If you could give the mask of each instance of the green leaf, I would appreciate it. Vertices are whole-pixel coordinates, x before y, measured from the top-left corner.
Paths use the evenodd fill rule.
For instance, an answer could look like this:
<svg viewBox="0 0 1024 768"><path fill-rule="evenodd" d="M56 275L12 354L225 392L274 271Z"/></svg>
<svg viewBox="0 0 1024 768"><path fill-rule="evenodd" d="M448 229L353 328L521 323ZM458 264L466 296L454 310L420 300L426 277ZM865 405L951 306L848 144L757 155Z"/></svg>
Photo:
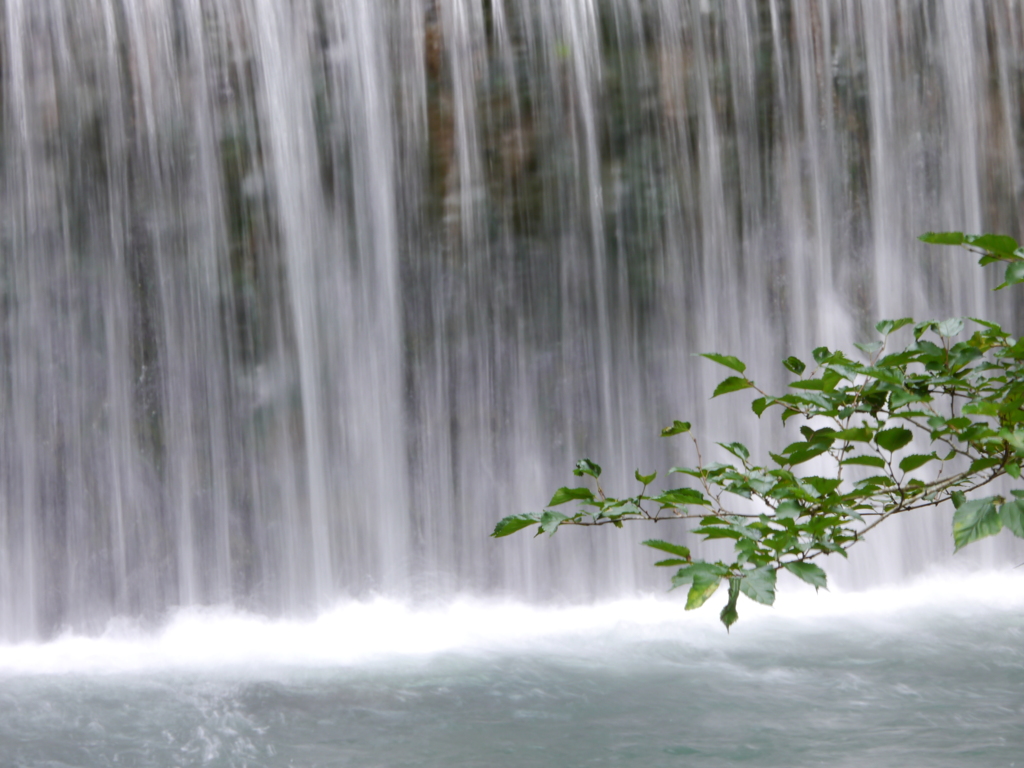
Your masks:
<svg viewBox="0 0 1024 768"><path fill-rule="evenodd" d="M1002 462L1002 458L998 457L986 457L988 458L978 459L972 462L968 470L969 473L974 474L996 466Z"/></svg>
<svg viewBox="0 0 1024 768"><path fill-rule="evenodd" d="M913 440L913 435L911 431L905 428L896 427L878 432L875 436L875 441L878 446L888 451L893 452L902 448L909 444Z"/></svg>
<svg viewBox="0 0 1024 768"><path fill-rule="evenodd" d="M936 321L932 320L927 321L921 321L914 324L913 331L915 340L919 340L923 334L929 330L934 329L937 325Z"/></svg>
<svg viewBox="0 0 1024 768"><path fill-rule="evenodd" d="M911 403L924 402L930 402L931 398L928 394L923 395L918 393L905 390L894 390L890 396L890 408L894 410Z"/></svg>
<svg viewBox="0 0 1024 768"><path fill-rule="evenodd" d="M811 378L809 379L803 379L790 383L788 386L793 389L816 391L826 391L827 382L823 379Z"/></svg>
<svg viewBox="0 0 1024 768"><path fill-rule="evenodd" d="M958 490L951 492L950 497L955 509L958 509L963 506L966 502L966 495L961 491Z"/></svg>
<svg viewBox="0 0 1024 768"><path fill-rule="evenodd" d="M786 500L779 504L775 511L775 517L778 519L796 519L806 511L796 502L791 500Z"/></svg>
<svg viewBox="0 0 1024 768"><path fill-rule="evenodd" d="M963 502L954 513L953 524L953 535L956 552L973 542L998 533L1002 527L1002 521L994 503L996 496Z"/></svg>
<svg viewBox="0 0 1024 768"><path fill-rule="evenodd" d="M905 472L910 472L923 466L933 460L937 459L936 455L933 453L927 455L917 454L906 456L900 461L899 468Z"/></svg>
<svg viewBox="0 0 1024 768"><path fill-rule="evenodd" d="M936 331L939 335L945 338L949 338L957 335L964 329L964 318L951 318L946 320L942 321L937 324Z"/></svg>
<svg viewBox="0 0 1024 768"><path fill-rule="evenodd" d="M815 587L816 590L823 588L827 588L827 581L825 572L818 565L808 562L792 562L784 564L786 569L801 579Z"/></svg>
<svg viewBox="0 0 1024 768"><path fill-rule="evenodd" d="M874 356L879 351L883 348L883 341L875 341L868 343L854 343L854 346L870 358Z"/></svg>
<svg viewBox="0 0 1024 768"><path fill-rule="evenodd" d="M903 318L896 320L883 320L876 324L876 330L886 336L899 329L914 322L912 318Z"/></svg>
<svg viewBox="0 0 1024 768"><path fill-rule="evenodd" d="M812 355L814 359L819 365L825 362L832 354L828 348L824 346L815 348L812 352Z"/></svg>
<svg viewBox="0 0 1024 768"><path fill-rule="evenodd" d="M740 588L745 596L756 602L769 606L774 603L777 577L776 570L766 566L745 572L740 582Z"/></svg>
<svg viewBox="0 0 1024 768"><path fill-rule="evenodd" d="M1013 256L1014 252L1018 246L1017 242L1011 237L1003 235L984 234L980 235L969 235L964 237L964 242L976 248L1000 255Z"/></svg>
<svg viewBox="0 0 1024 768"><path fill-rule="evenodd" d="M673 507L692 505L701 505L705 506L709 504L701 492L693 489L685 488L677 488L664 491L653 499L664 506Z"/></svg>
<svg viewBox="0 0 1024 768"><path fill-rule="evenodd" d="M545 511L541 516L539 533L548 533L553 536L561 523L565 520L570 519L565 515L551 511Z"/></svg>
<svg viewBox="0 0 1024 768"><path fill-rule="evenodd" d="M749 459L749 451L744 445L737 442L727 444L717 443L722 447L741 460L745 460Z"/></svg>
<svg viewBox="0 0 1024 768"><path fill-rule="evenodd" d="M729 580L729 597L726 605L720 614L720 619L728 631L733 624L738 620L738 612L736 606L739 594L740 586L739 579L733 578Z"/></svg>
<svg viewBox="0 0 1024 768"><path fill-rule="evenodd" d="M905 379L903 372L896 368L876 366L865 366L860 370L864 375L884 382L898 386L903 386Z"/></svg>
<svg viewBox="0 0 1024 768"><path fill-rule="evenodd" d="M725 394L750 388L753 386L752 382L744 378L738 377L728 377L717 386L712 396L712 398Z"/></svg>
<svg viewBox="0 0 1024 768"><path fill-rule="evenodd" d="M648 540L641 542L642 545L668 553L676 555L688 561L691 555L690 550L686 547L659 540Z"/></svg>
<svg viewBox="0 0 1024 768"><path fill-rule="evenodd" d="M868 455L862 455L844 459L841 463L844 465L852 465L867 466L879 468L883 468L887 465L881 457Z"/></svg>
<svg viewBox="0 0 1024 768"><path fill-rule="evenodd" d="M962 232L930 232L920 235L918 239L925 243L931 244L952 245L961 245L965 242L965 238Z"/></svg>
<svg viewBox="0 0 1024 768"><path fill-rule="evenodd" d="M969 415L997 416L999 412L999 404L988 401L982 401L978 402L972 402L965 404L962 408L962 413Z"/></svg>
<svg viewBox="0 0 1024 768"><path fill-rule="evenodd" d="M783 366L791 372L797 375L801 375L806 369L806 365L800 360L794 356L790 356L783 361Z"/></svg>
<svg viewBox="0 0 1024 768"><path fill-rule="evenodd" d="M1016 500L1004 504L1000 510L1000 518L1004 526L1016 536L1020 538L1024 538L1024 501Z"/></svg>
<svg viewBox="0 0 1024 768"><path fill-rule="evenodd" d="M769 406L771 404L768 398L762 397L753 401L751 405L753 411L759 418Z"/></svg>
<svg viewBox="0 0 1024 768"><path fill-rule="evenodd" d="M649 475L641 475L638 469L635 472L635 477L638 482L645 486L649 485L655 480L657 476L657 472Z"/></svg>
<svg viewBox="0 0 1024 768"><path fill-rule="evenodd" d="M716 353L702 353L698 356L704 357L740 373L743 373L746 369L746 365L737 358L733 356L723 355Z"/></svg>
<svg viewBox="0 0 1024 768"><path fill-rule="evenodd" d="M557 506L572 500L589 500L593 499L593 493L590 489L581 487L573 488L562 487L556 491L547 507Z"/></svg>
<svg viewBox="0 0 1024 768"><path fill-rule="evenodd" d="M1009 264L1006 270L1004 282L998 286L996 290L1024 282L1024 261L1016 261Z"/></svg>
<svg viewBox="0 0 1024 768"><path fill-rule="evenodd" d="M669 559L658 561L653 564L656 566L684 566L690 564L690 560L679 559L674 557L673 559Z"/></svg>
<svg viewBox="0 0 1024 768"><path fill-rule="evenodd" d="M831 446L831 441L825 442L813 442L807 443L805 448L798 449L793 451L788 454L788 466L796 466L825 453Z"/></svg>
<svg viewBox="0 0 1024 768"><path fill-rule="evenodd" d="M689 432L691 428L691 424L688 422L683 422L675 419L672 426L664 428L661 433L661 437L667 437Z"/></svg>
<svg viewBox="0 0 1024 768"><path fill-rule="evenodd" d="M704 561L696 561L680 569L672 578L673 589L692 583L696 577L703 575L704 576L719 579L728 573L728 569L721 565L716 563L711 563Z"/></svg>
<svg viewBox="0 0 1024 768"><path fill-rule="evenodd" d="M525 528L540 523L540 515L532 514L519 514L521 515L507 516L499 521L491 535L492 537L497 538L505 537Z"/></svg>
<svg viewBox="0 0 1024 768"><path fill-rule="evenodd" d="M589 459L584 458L577 462L573 474L578 477L586 474L598 478L601 474L601 467Z"/></svg>
<svg viewBox="0 0 1024 768"><path fill-rule="evenodd" d="M702 606L714 593L717 589L721 581L721 577L705 572L698 572L693 575L692 581L692 585L688 593L685 610L693 610Z"/></svg>
<svg viewBox="0 0 1024 768"><path fill-rule="evenodd" d="M874 433L870 428L864 427L856 427L847 429L834 433L833 438L838 441L863 442L870 442Z"/></svg>

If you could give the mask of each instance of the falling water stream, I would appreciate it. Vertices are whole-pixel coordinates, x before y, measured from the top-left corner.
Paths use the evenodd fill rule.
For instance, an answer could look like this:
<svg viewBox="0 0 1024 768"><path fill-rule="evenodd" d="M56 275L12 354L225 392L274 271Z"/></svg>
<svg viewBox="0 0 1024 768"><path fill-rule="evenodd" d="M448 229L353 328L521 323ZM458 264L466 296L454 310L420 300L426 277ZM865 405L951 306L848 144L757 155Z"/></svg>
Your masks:
<svg viewBox="0 0 1024 768"><path fill-rule="evenodd" d="M710 350L741 356L762 383L779 384L784 356L868 338L878 317L984 316L1016 327L1022 312L963 255L915 242L927 230L996 231L1019 237L1024 187L1024 5L1014 0L2 0L0 13L0 629L0 765L728 765L1012 765L1023 745L1019 583L1008 570L1024 559L1019 542L989 541L951 558L948 511L896 523L829 572L839 590L880 589L928 570L934 579L958 577L989 593L923 591L908 614L859 606L832 619L754 617L746 640L675 618L675 602L644 602L666 586L638 543L649 531L565 532L547 541L487 539L500 516L539 508L582 455L602 463L609 487L628 488L638 464L647 472L691 460L683 446L655 437L674 418L688 418L706 441L741 439L760 454L780 435L737 402L707 401L719 373L691 355ZM394 633L423 640L424 620L505 626L499 604L523 613L515 634L571 614L589 630L544 630L530 648L469 636L422 658L390 645ZM227 631L240 660L218 667L154 650L187 621L206 622L206 647ZM325 620L343 649L369 636L394 653L355 659L315 651ZM878 754L849 751L847 721L878 735ZM274 635L307 662L243 650ZM591 752L530 752L542 731ZM774 722L746 708L778 695L793 706ZM956 724L989 722L988 736L958 741ZM396 751L382 757L367 746L386 731ZM949 689L976 708L943 710ZM808 732L805 710L826 718ZM902 664L916 682L893 682ZM937 664L950 674L926 685Z"/></svg>

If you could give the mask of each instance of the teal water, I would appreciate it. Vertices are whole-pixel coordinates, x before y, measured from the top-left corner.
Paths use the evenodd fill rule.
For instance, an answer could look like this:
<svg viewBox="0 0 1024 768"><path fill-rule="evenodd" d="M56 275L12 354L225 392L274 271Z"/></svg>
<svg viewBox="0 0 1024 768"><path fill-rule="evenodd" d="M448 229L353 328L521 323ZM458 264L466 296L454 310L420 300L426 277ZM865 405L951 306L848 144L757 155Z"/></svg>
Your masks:
<svg viewBox="0 0 1024 768"><path fill-rule="evenodd" d="M685 615L678 601L643 599L589 607L546 609L518 605L460 604L415 611L389 602L343 606L316 622L292 625L233 614L182 614L157 633L119 626L100 639L65 637L51 644L0 648L0 767L19 766L360 766L735 766L1024 766L1024 580L1005 573L848 595L784 594L777 610L748 610L729 636L715 622L717 608Z"/></svg>

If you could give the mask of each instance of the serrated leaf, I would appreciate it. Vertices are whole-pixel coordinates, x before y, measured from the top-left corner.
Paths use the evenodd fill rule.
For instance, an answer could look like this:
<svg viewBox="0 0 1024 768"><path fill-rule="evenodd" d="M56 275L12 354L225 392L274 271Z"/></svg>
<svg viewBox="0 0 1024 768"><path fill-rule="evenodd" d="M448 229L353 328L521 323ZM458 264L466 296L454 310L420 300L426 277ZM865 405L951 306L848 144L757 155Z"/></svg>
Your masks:
<svg viewBox="0 0 1024 768"><path fill-rule="evenodd" d="M914 322L912 318L901 318L896 320L883 320L876 324L876 330L880 333L886 336L901 328Z"/></svg>
<svg viewBox="0 0 1024 768"><path fill-rule="evenodd" d="M744 445L737 442L727 444L717 443L722 447L741 460L745 460L749 459L749 451Z"/></svg>
<svg viewBox="0 0 1024 768"><path fill-rule="evenodd" d="M655 480L657 476L657 472L649 475L642 475L638 468L635 472L635 477L638 482L645 486L649 485Z"/></svg>
<svg viewBox="0 0 1024 768"><path fill-rule="evenodd" d="M786 500L779 504L775 511L775 517L778 519L794 519L799 517L805 511L797 502L790 500Z"/></svg>
<svg viewBox="0 0 1024 768"><path fill-rule="evenodd" d="M692 529L692 533L704 536L705 540L726 539L730 539L737 540L743 537L741 533L731 528L727 528L714 526L708 527L700 527Z"/></svg>
<svg viewBox="0 0 1024 768"><path fill-rule="evenodd" d="M567 516L557 512L549 511L545 511L541 516L539 533L548 533L553 536L561 523L569 518Z"/></svg>
<svg viewBox="0 0 1024 768"><path fill-rule="evenodd" d="M754 412L759 418L769 406L771 404L768 398L762 397L752 401L751 407Z"/></svg>
<svg viewBox="0 0 1024 768"><path fill-rule="evenodd" d="M666 559L654 563L655 566L682 566L687 565L691 562L689 560L677 559Z"/></svg>
<svg viewBox="0 0 1024 768"><path fill-rule="evenodd" d="M827 382L822 379L814 378L809 379L802 379L797 381L791 382L788 386L793 389L815 391L824 391L826 388Z"/></svg>
<svg viewBox="0 0 1024 768"><path fill-rule="evenodd" d="M957 509L953 518L953 535L956 552L973 542L999 533L1002 527L1002 521L994 503L996 496L963 502Z"/></svg>
<svg viewBox="0 0 1024 768"><path fill-rule="evenodd" d="M1016 261L1008 265L1005 275L1004 281L1001 285L997 286L996 291L1006 287L1024 282L1024 261Z"/></svg>
<svg viewBox="0 0 1024 768"><path fill-rule="evenodd" d="M825 346L815 348L812 352L812 355L816 363L820 365L832 355L831 351Z"/></svg>
<svg viewBox="0 0 1024 768"><path fill-rule="evenodd" d="M918 454L910 455L905 457L900 461L899 468L905 472L909 472L919 468L933 460L937 459L936 455L933 453L928 455Z"/></svg>
<svg viewBox="0 0 1024 768"><path fill-rule="evenodd" d="M902 372L897 368L877 366L864 366L860 372L866 376L883 382L900 386L904 384L905 378Z"/></svg>
<svg viewBox="0 0 1024 768"><path fill-rule="evenodd" d="M601 474L601 467L591 460L585 458L578 461L573 472L574 475L578 477L586 474L598 478Z"/></svg>
<svg viewBox="0 0 1024 768"><path fill-rule="evenodd" d="M950 497L955 509L958 509L966 503L966 495L961 491L958 490L951 492Z"/></svg>
<svg viewBox="0 0 1024 768"><path fill-rule="evenodd" d="M1003 235L985 234L980 235L969 235L964 237L964 242L969 245L998 255L1013 256L1014 252L1018 246L1017 242L1011 237Z"/></svg>
<svg viewBox="0 0 1024 768"><path fill-rule="evenodd" d="M925 332L933 328L937 325L936 321L930 320L928 321L921 321L914 324L913 328L914 340L919 341Z"/></svg>
<svg viewBox="0 0 1024 768"><path fill-rule="evenodd" d="M667 437L689 432L691 428L691 424L688 422L683 422L675 419L672 426L664 428L661 433L661 437Z"/></svg>
<svg viewBox="0 0 1024 768"><path fill-rule="evenodd" d="M895 410L910 403L927 402L931 400L930 395L904 390L894 390L890 396L890 409Z"/></svg>
<svg viewBox="0 0 1024 768"><path fill-rule="evenodd" d="M881 350L884 342L878 341L867 343L854 343L854 346L870 358L874 356L877 352Z"/></svg>
<svg viewBox="0 0 1024 768"><path fill-rule="evenodd" d="M716 563L711 563L704 561L697 561L681 568L677 572L672 578L673 589L692 583L697 576L701 575L718 579L724 576L728 573L728 569Z"/></svg>
<svg viewBox="0 0 1024 768"><path fill-rule="evenodd" d="M1004 526L1016 536L1020 538L1024 538L1024 501L1016 500L1007 503L1002 506L1000 510L1000 518Z"/></svg>
<svg viewBox="0 0 1024 768"><path fill-rule="evenodd" d="M729 582L729 597L726 605L720 614L720 619L728 631L731 627L738 619L737 603L740 587L738 579L732 578Z"/></svg>
<svg viewBox="0 0 1024 768"><path fill-rule="evenodd" d="M740 588L745 596L756 602L766 605L773 605L776 594L777 572L769 567L761 567L744 573L743 577L740 581Z"/></svg>
<svg viewBox="0 0 1024 768"><path fill-rule="evenodd" d="M962 413L969 415L997 416L999 413L999 407L997 403L985 401L973 402L965 404L962 409Z"/></svg>
<svg viewBox="0 0 1024 768"><path fill-rule="evenodd" d="M913 440L913 435L911 431L905 428L896 427L875 433L875 441L878 446L888 451L893 452L902 448L909 444Z"/></svg>
<svg viewBox="0 0 1024 768"><path fill-rule="evenodd" d="M674 506L701 505L705 506L709 504L701 492L693 489L685 488L678 488L665 491L652 499L664 506Z"/></svg>
<svg viewBox="0 0 1024 768"><path fill-rule="evenodd" d="M676 473L680 473L699 478L703 476L703 472L697 469L690 467L677 467L673 467L669 470L669 474Z"/></svg>
<svg viewBox="0 0 1024 768"><path fill-rule="evenodd" d="M540 515L532 514L521 514L503 518L497 524L491 536L495 538L501 538L512 534L527 527L540 523Z"/></svg>
<svg viewBox="0 0 1024 768"><path fill-rule="evenodd" d="M740 373L744 373L746 369L746 365L737 358L733 356L723 355L716 353L701 353L700 356L704 357Z"/></svg>
<svg viewBox="0 0 1024 768"><path fill-rule="evenodd" d="M722 577L705 572L694 573L691 587L688 593L685 610L694 610L702 606L714 593L717 589Z"/></svg>
<svg viewBox="0 0 1024 768"><path fill-rule="evenodd" d="M958 335L964 329L964 318L951 318L940 322L936 325L936 331L941 337L948 338Z"/></svg>
<svg viewBox="0 0 1024 768"><path fill-rule="evenodd" d="M752 382L744 378L738 377L728 377L717 386L712 396L712 398L725 394L750 388L753 386Z"/></svg>
<svg viewBox="0 0 1024 768"><path fill-rule="evenodd" d="M797 375L801 375L806 369L806 364L794 356L791 356L783 360L783 366L791 372Z"/></svg>
<svg viewBox="0 0 1024 768"><path fill-rule="evenodd" d="M562 487L555 492L551 500L547 506L550 507L557 506L572 500L589 500L593 499L593 493L590 489L581 487L573 488Z"/></svg>
<svg viewBox="0 0 1024 768"><path fill-rule="evenodd" d="M833 434L833 438L838 441L863 442L870 442L874 434L870 428L864 427L856 427L839 431Z"/></svg>
<svg viewBox="0 0 1024 768"><path fill-rule="evenodd" d="M807 562L794 562L785 564L786 569L804 581L814 586L816 590L823 588L827 588L827 578L825 573L820 567L815 564Z"/></svg>
<svg viewBox="0 0 1024 768"><path fill-rule="evenodd" d="M831 441L826 442L815 442L807 443L805 448L798 449L793 451L788 454L788 462L789 466L796 466L823 454L831 447Z"/></svg>
<svg viewBox="0 0 1024 768"><path fill-rule="evenodd" d="M973 474L998 465L1002 462L1002 458L998 457L988 457L980 459L974 460L971 464L968 470L969 473Z"/></svg>
<svg viewBox="0 0 1024 768"><path fill-rule="evenodd" d="M966 241L963 232L929 232L922 235L920 235L918 239L925 243L931 244L952 245L961 245Z"/></svg>
<svg viewBox="0 0 1024 768"><path fill-rule="evenodd" d="M680 545L676 545L662 540L647 540L642 542L642 545L661 551L678 556L689 561L691 554L688 548Z"/></svg>

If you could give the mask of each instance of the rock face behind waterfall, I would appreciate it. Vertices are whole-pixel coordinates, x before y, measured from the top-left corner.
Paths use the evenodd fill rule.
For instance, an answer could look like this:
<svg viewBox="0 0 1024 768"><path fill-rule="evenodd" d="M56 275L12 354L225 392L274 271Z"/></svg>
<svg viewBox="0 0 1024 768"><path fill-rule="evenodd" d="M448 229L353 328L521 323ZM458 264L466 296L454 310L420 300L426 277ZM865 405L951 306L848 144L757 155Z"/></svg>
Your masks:
<svg viewBox="0 0 1024 768"><path fill-rule="evenodd" d="M485 538L498 517L540 507L580 456L592 456L624 487L641 461L645 471L681 463L681 447L655 437L673 418L689 418L708 441L738 438L762 451L775 432L732 404L707 403L718 373L690 356L709 349L742 356L767 384L784 356L859 338L878 316L983 315L1010 322L1011 303L991 304L977 269L918 247L912 236L932 228L1020 233L1024 11L1016 0L919 0L873 4L828 0L146 0L6 0L0 21L0 638L40 637L66 627L93 632L114 615L154 617L177 605L229 602L267 613L307 613L341 597L382 593L416 598L465 592L574 600L663 586L635 542L648 531L504 543ZM951 551L947 519L932 517L890 534L844 572L846 583L902 576Z"/></svg>

